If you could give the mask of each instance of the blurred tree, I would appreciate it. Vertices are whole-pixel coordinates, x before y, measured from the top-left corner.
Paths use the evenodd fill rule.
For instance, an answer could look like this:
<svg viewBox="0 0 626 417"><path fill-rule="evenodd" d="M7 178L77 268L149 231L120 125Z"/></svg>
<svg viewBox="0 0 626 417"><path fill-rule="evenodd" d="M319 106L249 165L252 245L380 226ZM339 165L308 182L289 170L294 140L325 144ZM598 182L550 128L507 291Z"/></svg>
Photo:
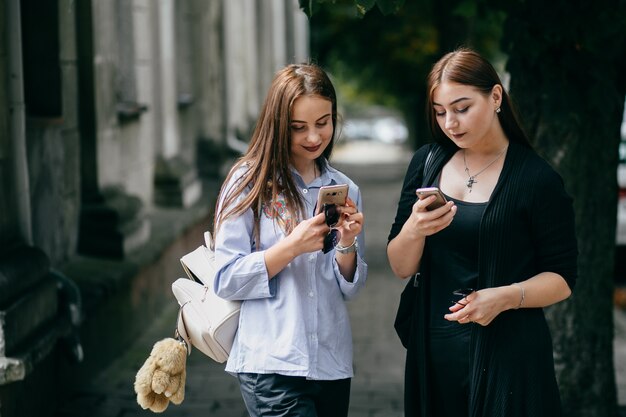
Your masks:
<svg viewBox="0 0 626 417"><path fill-rule="evenodd" d="M575 417L617 417L617 405L612 343L614 329L612 303L617 187L616 181L617 153L626 89L626 0L555 0L547 3L541 0L517 0L505 2L494 0L414 0L406 3L390 0L307 0L311 13L312 51L321 64L326 66L343 80L350 80L358 90L371 92L378 102L395 105L404 112L417 145L428 140L423 115L425 77L435 59L459 45L472 46L498 64L498 47L508 57L506 68L511 77L510 92L518 106L536 148L563 176L575 203L580 256L578 283L572 298L547 310L554 340L556 367L566 416ZM395 14L384 16L391 10L373 6L390 2L396 4ZM320 7L330 2L332 7Z"/></svg>
<svg viewBox="0 0 626 417"><path fill-rule="evenodd" d="M502 45L509 58L507 68L511 75L511 93L518 104L536 148L560 171L574 200L579 240L579 279L573 296L566 303L560 303L548 310L553 335L557 373L562 393L565 416L617 416L613 352L613 273L616 223L618 146L626 91L626 0L554 0L550 2L528 0L505 3L507 17Z"/></svg>
<svg viewBox="0 0 626 417"><path fill-rule="evenodd" d="M425 79L433 62L445 52L461 44L474 46L493 55L498 51L498 41L504 15L500 10L490 11L485 4L477 5L466 0L451 0L445 3L428 0L411 0L398 9L390 6L380 7L381 0L368 0L358 8L359 0L323 0L313 4L313 14L310 19L312 57L329 69L351 95L347 101L364 101L368 104L380 104L399 109L406 121L411 141L415 144L425 143L429 135L425 120ZM403 3L403 1L386 0L382 3ZM311 5L311 0L304 0L307 7ZM361 14L364 9L369 10L365 15Z"/></svg>
<svg viewBox="0 0 626 417"><path fill-rule="evenodd" d="M328 67L335 76L350 87L355 99L363 104L380 104L399 109L405 118L411 139L422 136L425 128L423 117L424 80L428 66L438 51L435 40L435 31L430 19L431 11L424 8L417 10L416 2L410 2L400 13L383 17L380 11L375 9L360 18L351 6L340 6L322 9L311 18L311 47L314 57L323 65Z"/></svg>
<svg viewBox="0 0 626 417"><path fill-rule="evenodd" d="M356 13L360 16L364 16L369 11L375 7L386 15L400 11L406 0L351 0L349 3ZM310 17L319 11L324 3L328 3L333 4L337 3L337 0L299 0L300 6L309 17Z"/></svg>

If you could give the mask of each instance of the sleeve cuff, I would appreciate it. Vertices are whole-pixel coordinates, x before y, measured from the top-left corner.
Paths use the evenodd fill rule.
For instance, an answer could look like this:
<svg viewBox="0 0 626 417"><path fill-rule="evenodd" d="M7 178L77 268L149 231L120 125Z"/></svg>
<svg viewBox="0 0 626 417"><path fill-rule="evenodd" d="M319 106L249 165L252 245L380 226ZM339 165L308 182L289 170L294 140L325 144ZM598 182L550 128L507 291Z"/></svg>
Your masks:
<svg viewBox="0 0 626 417"><path fill-rule="evenodd" d="M230 277L230 281L238 283L232 287L237 289L225 298L233 300L237 300L258 299L274 297L276 293L276 279L269 280L266 266L264 258L265 251L258 251L250 254L245 257L246 268L242 268L245 272L239 273L235 273Z"/></svg>
<svg viewBox="0 0 626 417"><path fill-rule="evenodd" d="M368 266L357 251L356 256L356 270L352 282L347 281L340 271L336 260L333 260L333 267L336 278L337 277L342 293L346 299L350 299L356 295L365 282L367 275Z"/></svg>

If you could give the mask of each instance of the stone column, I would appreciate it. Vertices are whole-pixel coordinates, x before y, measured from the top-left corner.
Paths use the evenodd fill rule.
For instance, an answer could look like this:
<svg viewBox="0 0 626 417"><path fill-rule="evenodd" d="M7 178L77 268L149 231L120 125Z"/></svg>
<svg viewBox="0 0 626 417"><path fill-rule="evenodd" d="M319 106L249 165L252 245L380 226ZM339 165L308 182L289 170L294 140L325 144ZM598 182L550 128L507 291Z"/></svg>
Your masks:
<svg viewBox="0 0 626 417"><path fill-rule="evenodd" d="M62 316L63 305L59 301L59 284L51 274L49 256L40 248L34 246L30 220L33 212L30 202L31 179L29 173L27 156L30 144L27 140L25 115L24 80L22 69L25 65L21 51L26 47L22 41L22 23L26 28L34 26L32 14L24 16L20 7L20 0L0 0L0 25L8 29L0 34L0 144L0 179L3 185L0 189L0 282L0 406L3 416L11 417L18 414L13 410L29 415L30 408L37 408L37 402L28 397L28 407L23 407L23 394L25 385L34 392L45 389L55 390L54 383L46 379L47 375L35 372L42 362L48 360L58 340L70 332L69 322ZM58 2L58 13L45 14L47 18L46 25L58 27L64 24L73 26L71 8L64 0L60 0L51 6L53 10ZM71 57L73 50L67 50L61 38L60 59ZM29 70L45 72L47 68L30 64ZM71 83L65 86L65 93L73 91ZM62 37L61 33L47 33L44 35ZM14 383L29 378L27 385ZM5 178L13 180L8 185ZM36 223L32 229L38 229Z"/></svg>
<svg viewBox="0 0 626 417"><path fill-rule="evenodd" d="M79 112L81 143L81 207L78 252L88 255L121 258L146 242L150 234L150 223L145 215L143 203L138 197L127 194L122 186L116 186L112 184L116 180L104 181L102 177L106 175L113 177L116 171L115 167L100 166L102 159L109 159L108 164L120 162L105 157L104 150L113 147L117 124L115 118L116 114L109 110L116 107L113 77L114 58L116 54L106 49L116 44L115 31L100 29L98 25L111 24L114 13L110 11L114 3L104 2L80 1L76 3L77 46L79 81ZM98 36L112 36L113 39L101 40ZM101 182L108 184L101 188Z"/></svg>
<svg viewBox="0 0 626 417"><path fill-rule="evenodd" d="M248 95L252 89L256 87L249 78L249 67L255 68L255 63L250 60L249 48L256 44L252 31L254 28L247 25L250 20L247 16L255 11L252 1L245 0L223 0L223 12L225 83L226 129L227 143L230 148L242 153L247 150L247 138L250 122L248 115Z"/></svg>
<svg viewBox="0 0 626 417"><path fill-rule="evenodd" d="M7 31L3 32L2 47L8 59L4 62L6 70L7 78L2 78L2 89L8 86L7 96L9 100L2 104L7 106L4 115L10 115L10 119L6 119L7 130L1 133L7 144L0 147L0 158L3 169L12 170L12 175L5 178L13 177L12 183L8 189L14 191L16 195L7 196L7 203L11 201L15 204L11 211L16 214L17 218L12 219L15 223L18 235L25 243L32 244L32 233L30 195L26 150L24 83L22 64L22 50L20 12L19 1L11 0L6 0L8 4L1 12L7 12L2 22ZM6 156L2 158L3 150L6 152ZM12 168L10 163L13 159ZM8 211L9 207L3 208Z"/></svg>
<svg viewBox="0 0 626 417"><path fill-rule="evenodd" d="M294 63L299 63L308 62L310 58L310 40L308 19L304 12L300 8L298 0L289 0L286 6L288 8L287 19L288 34L287 35L287 56L290 61Z"/></svg>
<svg viewBox="0 0 626 417"><path fill-rule="evenodd" d="M177 89L175 53L175 42L174 19L175 15L174 4L174 0L157 0L158 48L160 52L158 66L159 64L160 72L158 82L160 87L159 92L159 99L161 103L162 113L160 121L160 125L162 133L160 154L165 159L170 159L176 156L179 150L178 121L176 116L177 94Z"/></svg>
<svg viewBox="0 0 626 417"><path fill-rule="evenodd" d="M226 70L225 55L226 45L224 25L224 9L225 5L223 1L190 0L192 35L191 46L193 53L192 64L195 83L194 102L193 110L197 121L197 167L202 177L210 181L220 178L229 167L229 157L231 153L226 143L227 107L228 98L226 91L225 74Z"/></svg>
<svg viewBox="0 0 626 417"><path fill-rule="evenodd" d="M259 53L256 42L259 29L257 19L257 3L263 8L263 1L255 0L244 0L243 6L245 13L242 17L242 21L243 29L242 38L245 37L245 51L246 63L245 67L246 103L247 107L246 112L246 117L250 128L255 125L260 111L261 104L265 97L267 91L259 88ZM247 137L243 140L248 141Z"/></svg>
<svg viewBox="0 0 626 417"><path fill-rule="evenodd" d="M157 147L155 174L155 203L164 206L188 207L195 203L201 195L201 184L198 179L196 169L180 155L180 130L178 124L178 98L176 72L176 61L175 0L159 0L156 4L156 14L158 62L158 88L155 88L156 96L156 101L160 103L160 117L156 118L157 130L161 132L160 143Z"/></svg>
<svg viewBox="0 0 626 417"><path fill-rule="evenodd" d="M259 89L265 94L276 72L290 61L287 56L287 27L286 20L287 16L286 9L286 5L284 0L271 0L263 1L260 5L258 17L259 33L257 40L257 45L259 53Z"/></svg>

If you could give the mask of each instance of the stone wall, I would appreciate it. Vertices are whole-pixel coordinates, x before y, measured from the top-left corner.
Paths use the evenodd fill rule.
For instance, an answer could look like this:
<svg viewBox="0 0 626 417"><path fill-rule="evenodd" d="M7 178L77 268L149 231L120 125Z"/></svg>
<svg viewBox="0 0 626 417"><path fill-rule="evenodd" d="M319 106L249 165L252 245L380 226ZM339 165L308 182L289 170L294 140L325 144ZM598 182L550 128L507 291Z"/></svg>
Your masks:
<svg viewBox="0 0 626 417"><path fill-rule="evenodd" d="M0 416L7 417L53 416L56 403L108 365L172 298L169 285L182 274L178 258L202 242L202 234L211 224L211 212L224 170L245 147L273 73L288 62L302 62L308 56L306 19L295 0L106 0L45 0L0 0L0 227Z"/></svg>

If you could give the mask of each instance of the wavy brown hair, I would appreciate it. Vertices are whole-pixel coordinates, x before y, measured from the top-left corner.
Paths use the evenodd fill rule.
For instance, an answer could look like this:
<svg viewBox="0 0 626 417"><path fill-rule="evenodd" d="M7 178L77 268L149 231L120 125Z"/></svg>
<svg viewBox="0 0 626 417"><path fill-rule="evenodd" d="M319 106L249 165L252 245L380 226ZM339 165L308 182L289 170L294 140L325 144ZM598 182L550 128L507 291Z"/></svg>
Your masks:
<svg viewBox="0 0 626 417"><path fill-rule="evenodd" d="M241 215L251 207L255 214L255 237L258 238L259 213L264 205L275 209L273 202L278 195L282 195L288 208L294 216L301 218L304 210L304 203L290 171L291 160L290 149L290 125L293 105L296 99L303 96L316 96L331 101L333 130L330 142L316 163L322 168L321 158L329 159L333 148L337 126L337 103L335 89L327 74L316 64L292 64L277 72L272 82L262 108L247 151L235 164L228 175L220 192L221 210L216 209L214 231L218 230L220 224L230 217ZM229 190L225 190L226 185L230 183L235 172L243 166L247 167L245 172ZM248 192L241 200L233 204L246 191ZM297 223L292 223L291 228Z"/></svg>
<svg viewBox="0 0 626 417"><path fill-rule="evenodd" d="M427 89L428 93L426 110L428 123L433 137L440 144L449 148L457 147L444 133L437 122L433 105L433 95L436 88L446 81L473 87L488 97L495 85L500 85L502 89L502 101L498 115L499 120L505 134L510 141L520 143L531 148L529 140L521 125L517 112L496 71L492 65L478 53L468 48L460 48L443 56L440 60L436 62L431 70L427 79Z"/></svg>

